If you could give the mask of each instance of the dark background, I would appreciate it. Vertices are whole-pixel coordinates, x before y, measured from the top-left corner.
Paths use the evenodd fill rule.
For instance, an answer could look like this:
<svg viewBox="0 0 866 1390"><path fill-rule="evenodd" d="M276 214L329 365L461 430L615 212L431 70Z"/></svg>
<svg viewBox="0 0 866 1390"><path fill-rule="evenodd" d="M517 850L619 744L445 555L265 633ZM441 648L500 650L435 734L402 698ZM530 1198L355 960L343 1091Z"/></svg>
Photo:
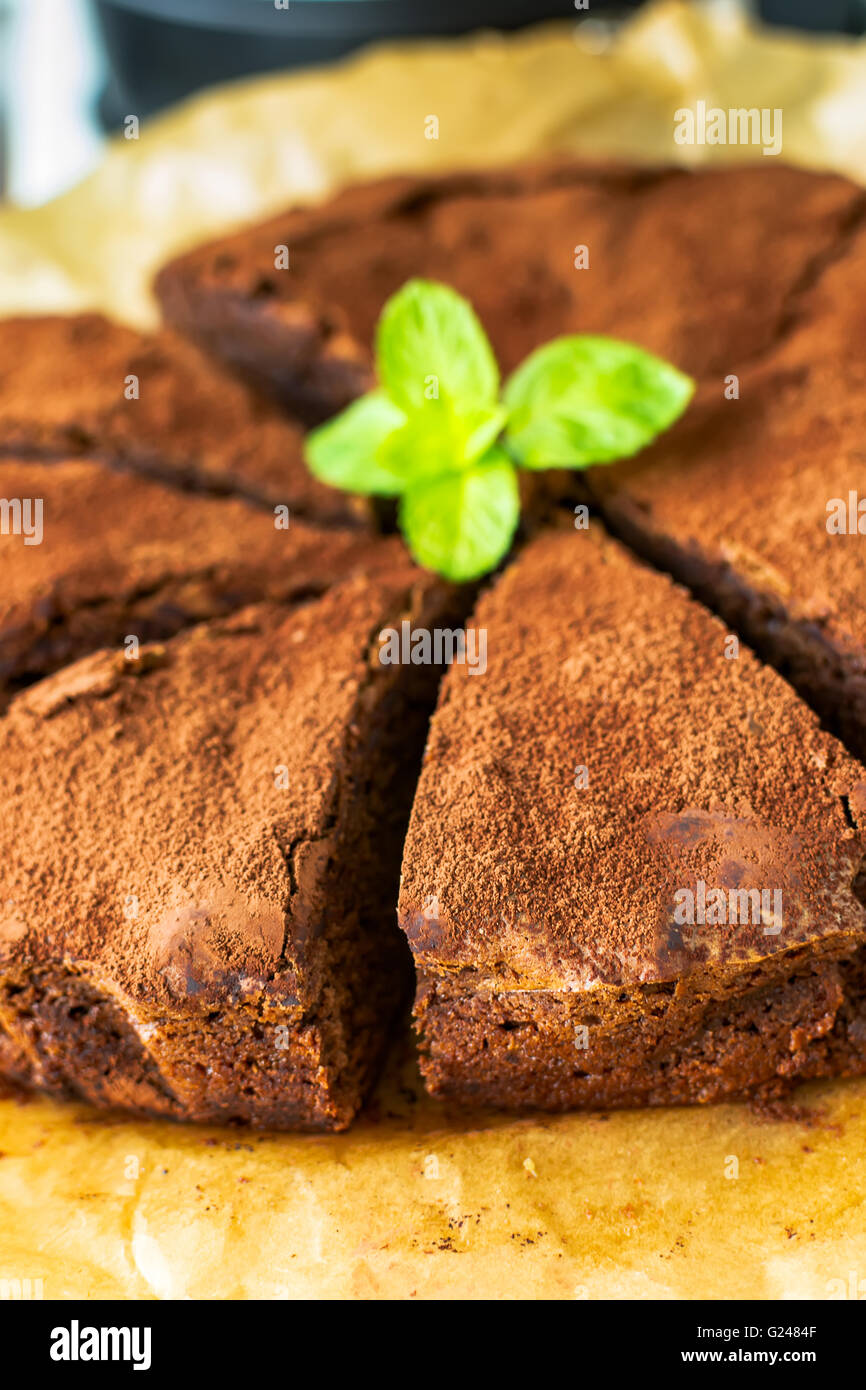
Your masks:
<svg viewBox="0 0 866 1390"><path fill-rule="evenodd" d="M506 30L550 18L617 20L637 8L641 0L590 0L590 11L576 11L573 0L290 0L289 10L276 10L274 0L95 0L95 10L108 57L109 79L100 101L100 116L110 130L130 111L145 117L203 87L237 77L331 61L367 43L388 38L454 35L485 27ZM866 30L866 0L761 0L756 9L766 22L800 28L858 34Z"/></svg>
<svg viewBox="0 0 866 1390"><path fill-rule="evenodd" d="M0 0L0 201L34 207L51 200L86 176L100 162L106 139L131 113L144 120L207 87L251 76L330 63L364 46L390 39L417 39L453 36L485 29L511 30L549 19L591 26L597 47L640 7L640 0L589 0L589 10L575 9L575 0L289 0L289 9L276 7L285 0ZM746 0L745 6L769 24L852 36L866 31L866 0Z"/></svg>

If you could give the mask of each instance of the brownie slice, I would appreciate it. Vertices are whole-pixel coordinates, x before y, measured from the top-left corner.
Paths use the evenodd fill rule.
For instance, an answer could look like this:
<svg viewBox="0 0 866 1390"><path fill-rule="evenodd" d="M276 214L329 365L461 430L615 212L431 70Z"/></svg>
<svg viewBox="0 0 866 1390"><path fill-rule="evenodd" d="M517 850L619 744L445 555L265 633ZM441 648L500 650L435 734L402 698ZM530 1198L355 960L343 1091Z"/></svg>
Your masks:
<svg viewBox="0 0 866 1390"><path fill-rule="evenodd" d="M700 377L724 375L734 362L761 353L797 319L801 294L866 208L866 195L846 179L772 165L701 171L604 167L564 161L488 172L390 179L349 189L319 208L290 210L263 224L197 249L162 268L155 285L167 321L274 392L281 400L313 417L329 414L371 385L373 329L385 299L413 275L444 280L472 299L506 373L533 349L559 333L602 333L635 341ZM275 269L280 247L288 248L289 268ZM582 246L588 250L588 268L576 268Z"/></svg>
<svg viewBox="0 0 866 1390"><path fill-rule="evenodd" d="M314 602L258 605L179 635L132 665L111 652L95 653L16 696L0 721L2 886L0 917L0 1066L19 1078L25 1057L30 1081L57 1095L184 1119L319 1129L342 1128L353 1116L375 1071L392 1021L410 986L410 958L394 918L401 845L437 677L433 666L382 665L377 638L382 626L432 623L451 609L452 592L402 561L373 575L355 576Z"/></svg>
<svg viewBox="0 0 866 1390"><path fill-rule="evenodd" d="M405 848L399 911L417 969L416 1017L427 1084L434 1094L510 1107L568 1108L697 1102L779 1094L799 1078L866 1071L866 917L858 894L866 847L866 771L827 733L784 681L743 646L736 652L722 624L662 575L647 570L599 530L557 532L533 542L478 605L472 626L487 634L487 671L481 678L456 665L446 675L432 725Z"/></svg>
<svg viewBox="0 0 866 1390"><path fill-rule="evenodd" d="M329 524L365 522L369 514L365 503L317 482L307 470L302 453L303 431L267 400L212 363L185 341L166 332L146 336L97 315L0 319L0 455L40 458L98 456L115 465L152 473L190 489L234 493L272 506L287 505L293 514Z"/></svg>
<svg viewBox="0 0 866 1390"><path fill-rule="evenodd" d="M359 528L320 528L292 519L284 530L273 512L236 498L189 494L153 478L118 472L91 459L80 458L48 463L0 458L0 690L27 684L79 656L102 646L118 646L132 635L141 642L165 638L187 626L261 599L281 599L319 593L354 570L392 561L399 548L397 541L378 541Z"/></svg>
<svg viewBox="0 0 866 1390"><path fill-rule="evenodd" d="M866 614L862 600L866 583L866 491L863 468L866 421L866 346L856 317L866 283L866 230L859 232L803 297L803 323L781 345L739 376L739 399L726 400L720 388L705 386L692 407L673 430L636 458L582 475L577 484L614 531L646 558L670 572L741 633L762 657L780 669L859 759L866 761Z"/></svg>

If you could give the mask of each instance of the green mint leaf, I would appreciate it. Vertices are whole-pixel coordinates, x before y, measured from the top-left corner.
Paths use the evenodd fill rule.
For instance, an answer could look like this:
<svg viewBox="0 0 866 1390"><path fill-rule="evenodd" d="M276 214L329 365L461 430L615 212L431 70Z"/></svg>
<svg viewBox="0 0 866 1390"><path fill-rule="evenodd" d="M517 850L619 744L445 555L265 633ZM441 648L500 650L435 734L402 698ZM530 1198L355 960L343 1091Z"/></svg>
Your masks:
<svg viewBox="0 0 866 1390"><path fill-rule="evenodd" d="M468 413L496 402L499 386L499 370L489 341L471 305L449 286L418 279L410 281L385 304L377 329L377 367L380 384L396 405L408 413L423 408L433 400L449 401L456 414Z"/></svg>
<svg viewBox="0 0 866 1390"><path fill-rule="evenodd" d="M379 459L381 464L406 483L457 471L470 466L491 447L501 432L507 417L504 407L494 405L481 408L464 416L457 416L444 402L430 402L425 409L416 411L409 415L405 424L388 436L380 448Z"/></svg>
<svg viewBox="0 0 866 1390"><path fill-rule="evenodd" d="M415 560L455 582L472 581L496 566L509 550L519 519L519 492L515 462L529 469L578 468L631 456L681 415L693 393L695 382L671 365L631 344L599 336L565 336L538 349L512 374L499 401L499 372L492 348L470 304L447 285L413 279L385 304L377 329L377 359L380 387L307 436L306 455L312 474L328 484L358 493L400 497L400 524Z"/></svg>
<svg viewBox="0 0 866 1390"><path fill-rule="evenodd" d="M454 582L472 581L492 569L508 552L519 518L520 503L516 469L503 450L494 447L473 467L465 471L423 480L410 484L403 495L400 506L400 524L411 553L418 563Z"/></svg>
<svg viewBox="0 0 866 1390"><path fill-rule="evenodd" d="M505 386L504 398L509 410L506 446L522 466L532 469L563 467L580 468L627 457L637 452L679 417L694 392L694 382L675 367L629 343L598 336L575 336L556 339L532 353L518 368Z"/></svg>
<svg viewBox="0 0 866 1390"><path fill-rule="evenodd" d="M462 458L464 462L473 462L492 448L507 422L508 416L507 408L501 404L486 406L457 418L461 431L465 431Z"/></svg>
<svg viewBox="0 0 866 1390"><path fill-rule="evenodd" d="M305 441L305 456L308 467L316 478L332 486L364 495L398 496L404 484L391 469L385 457L385 448L391 436L405 425L406 417L382 391L373 391L355 401L336 417L309 433Z"/></svg>

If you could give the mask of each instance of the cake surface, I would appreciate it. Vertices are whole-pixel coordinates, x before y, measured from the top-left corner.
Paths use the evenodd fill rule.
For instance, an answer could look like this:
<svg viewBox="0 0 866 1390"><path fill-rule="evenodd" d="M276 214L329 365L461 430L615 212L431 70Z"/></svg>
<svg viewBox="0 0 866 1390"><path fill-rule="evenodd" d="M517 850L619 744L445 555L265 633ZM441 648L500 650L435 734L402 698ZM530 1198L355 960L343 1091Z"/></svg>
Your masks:
<svg viewBox="0 0 866 1390"><path fill-rule="evenodd" d="M863 439L866 428L866 341L857 316L866 284L866 225L853 230L802 297L800 325L759 362L742 370L734 359L729 366L739 384L737 398L727 399L718 385L705 385L691 410L669 433L638 457L584 475L589 497L615 531L642 555L670 572L742 632L759 653L784 673L860 760L866 760L866 619L864 615L866 495L863 485Z"/></svg>
<svg viewBox="0 0 866 1390"><path fill-rule="evenodd" d="M566 1107L699 1101L779 1090L798 1077L866 1067L866 998L862 993L866 918L854 887L864 858L866 774L777 676L741 645L735 656L724 627L663 576L647 570L598 530L554 532L532 543L478 605L472 624L486 632L488 667L483 680L455 667L446 677L432 726L405 847L399 911L419 972L416 1009L426 1081L435 1093L504 1105ZM728 917L700 922L701 903L713 891L714 914Z"/></svg>
<svg viewBox="0 0 866 1390"><path fill-rule="evenodd" d="M144 642L167 637L183 628L258 600L317 594L359 567L387 563L399 549L397 541L377 540L360 528L323 528L275 515L273 511L238 498L193 494L156 478L121 472L84 457L47 462L0 457L0 497L14 509L0 532L0 689L26 684L101 646L118 646L129 636Z"/></svg>
<svg viewBox="0 0 866 1390"><path fill-rule="evenodd" d="M366 521L365 503L315 481L303 461L303 430L271 403L208 360L185 341L167 332L145 335L95 314L64 317L13 318L0 321L0 457L64 458L77 454L100 458L116 466L154 474L192 490L232 493L270 506L287 505L293 515L328 524Z"/></svg>
<svg viewBox="0 0 866 1390"><path fill-rule="evenodd" d="M10 320L0 326L0 849L0 1074L99 1105L188 1119L314 1129L344 1128L359 1108L413 976L426 1082L434 1094L514 1108L665 1104L780 1095L799 1079L866 1071L866 770L866 668L858 525L844 535L827 528L827 504L858 489L866 368L856 293L866 273L866 195L843 179L774 166L700 173L560 164L484 173L382 180L196 250L164 267L156 285L170 329L147 337L94 316ZM438 674L431 665L382 666L375 645L382 628L455 622L470 600L412 567L399 540L378 537L368 505L317 484L303 465L303 431L267 395L312 419L327 416L373 384L371 345L383 301L413 275L445 280L473 300L506 375L538 345L563 332L630 338L697 377L697 400L680 424L636 459L582 475L522 475L530 541L480 599L475 620L487 643L484 671L457 664L446 677L417 780ZM588 532L545 525L574 500L588 500L633 550L686 583L701 602L640 563L594 521ZM847 752L780 677L707 611L720 612L847 741ZM9 522L25 500L43 507L38 543Z"/></svg>
<svg viewBox="0 0 866 1390"><path fill-rule="evenodd" d="M432 620L452 598L444 587L401 561L375 575L356 575L313 602L259 605L194 628L128 662L121 653L96 652L17 695L1 720L3 903L0 912L0 1028L6 1073L62 1096L181 1118L315 1129L344 1127L360 1104L409 983L409 957L393 918L400 850L436 676L434 669L380 664L374 638L382 624Z"/></svg>
<svg viewBox="0 0 866 1390"><path fill-rule="evenodd" d="M543 342L563 333L601 333L637 342L699 378L724 375L737 362L761 354L796 321L803 292L863 208L863 192L843 178L777 166L701 171L605 167L566 162L436 177L397 178L351 188L318 208L291 210L261 225L192 251L163 268L155 285L167 321L292 404L317 417L331 413L371 386L373 330L384 301L413 275L444 280L472 300L506 374ZM274 269L280 246L288 249L289 268Z"/></svg>

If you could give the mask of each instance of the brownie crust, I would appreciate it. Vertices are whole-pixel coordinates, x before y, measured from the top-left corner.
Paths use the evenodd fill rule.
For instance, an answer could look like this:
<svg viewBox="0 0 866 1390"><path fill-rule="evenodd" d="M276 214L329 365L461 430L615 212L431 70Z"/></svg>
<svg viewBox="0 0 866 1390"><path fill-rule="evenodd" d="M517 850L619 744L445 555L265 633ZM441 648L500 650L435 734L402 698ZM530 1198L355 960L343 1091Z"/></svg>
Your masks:
<svg viewBox="0 0 866 1390"><path fill-rule="evenodd" d="M857 757L866 761L866 623L862 599L866 575L863 551L866 517L862 480L862 441L866 424L866 348L852 316L866 282L866 231L864 227L851 237L802 300L802 323L771 354L741 372L731 363L739 394L728 400L718 386L704 386L691 409L669 434L636 458L584 474L574 488L637 553L673 575L733 627L796 688Z"/></svg>
<svg viewBox="0 0 866 1390"><path fill-rule="evenodd" d="M262 395L243 384L182 339L168 332L145 335L95 314L72 316L17 317L0 321L0 456L49 460L82 455L162 479L187 490L235 495L268 506L286 505L293 515L323 524L368 524L370 514L365 502L319 483L307 470L303 456L303 430Z"/></svg>
<svg viewBox="0 0 866 1390"><path fill-rule="evenodd" d="M236 498L192 494L155 478L119 472L93 459L75 458L49 463L0 458L0 496L42 505L40 542L30 545L24 527L0 535L0 689L7 694L100 647L118 647L132 636L143 642L165 639L184 628L260 600L289 600L316 595L357 569L391 564L401 548L396 540L378 540L358 528L321 528Z"/></svg>
<svg viewBox="0 0 866 1390"><path fill-rule="evenodd" d="M803 290L866 208L863 192L843 178L774 165L692 172L679 169L597 166L562 160L502 170L386 180L350 188L318 208L293 208L265 223L194 250L161 269L155 287L166 321L306 415L318 419L340 408L372 384L372 336L383 301L413 275L444 280L472 299L505 372L511 372L528 353L559 333L601 333L635 341L701 378L723 376L732 363L762 354L796 322ZM289 268L275 270L275 251L288 247ZM584 247L589 265L578 268Z"/></svg>

